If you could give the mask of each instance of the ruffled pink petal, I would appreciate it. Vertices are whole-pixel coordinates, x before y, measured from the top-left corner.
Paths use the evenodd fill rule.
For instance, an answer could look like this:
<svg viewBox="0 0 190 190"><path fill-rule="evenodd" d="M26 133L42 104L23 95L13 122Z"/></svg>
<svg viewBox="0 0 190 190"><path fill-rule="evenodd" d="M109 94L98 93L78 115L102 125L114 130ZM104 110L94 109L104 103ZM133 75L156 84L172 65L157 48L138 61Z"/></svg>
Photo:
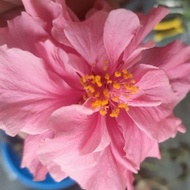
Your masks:
<svg viewBox="0 0 190 190"><path fill-rule="evenodd" d="M175 106L176 105L187 95L187 94L190 90L190 60L184 64L178 65L174 68L170 70L167 74L168 74L170 79L171 79L171 84L174 92L176 96Z"/></svg>
<svg viewBox="0 0 190 190"><path fill-rule="evenodd" d="M63 171L62 170L60 166L53 163L53 162L51 163L47 166L47 167L49 174L53 177L51 178L56 179L57 182L59 182L63 180L69 176Z"/></svg>
<svg viewBox="0 0 190 190"><path fill-rule="evenodd" d="M149 65L141 64L140 64L136 66L129 72L133 73L133 78L134 78L136 82L135 87L136 85L139 89L136 93L129 98L128 104L131 106L139 107L141 106L145 107L161 105L159 104L164 103L171 104L173 99L174 102L174 94L169 81L168 77L165 72L157 67Z"/></svg>
<svg viewBox="0 0 190 190"><path fill-rule="evenodd" d="M0 100L1 98L0 106L0 112L1 128L5 130L9 135L16 135L20 130L32 134L37 134L47 129L46 124L52 112L59 107L80 101L79 96L71 96L76 92L68 87L58 76L44 68L44 64L43 60L36 57L32 54L28 52L17 49L7 49L4 45L0 49L0 56L1 54L0 63Z"/></svg>
<svg viewBox="0 0 190 190"><path fill-rule="evenodd" d="M142 56L142 52L147 49L153 48L155 45L155 43L151 40L147 42L146 43L141 45L132 52L131 51L130 55L128 54L129 52L127 47L124 52L123 56L122 60L123 58L124 63L123 67L125 68L129 68L136 64L139 60L140 61Z"/></svg>
<svg viewBox="0 0 190 190"><path fill-rule="evenodd" d="M55 18L60 15L61 7L59 4L54 1L50 0L50 1L39 0L35 1L33 0L22 0L25 9L27 13L31 15L33 17L38 17L44 20L45 21L50 21L50 22Z"/></svg>
<svg viewBox="0 0 190 190"><path fill-rule="evenodd" d="M190 89L190 74L189 76L190 70L190 62L189 58L190 54L190 47L186 46L186 45L179 41L174 41L176 42L171 43L164 47L159 47L148 50L145 51L142 58L142 62L146 64L150 64L159 67L164 70L170 80L171 85L176 95L176 103L178 103L187 93Z"/></svg>
<svg viewBox="0 0 190 190"><path fill-rule="evenodd" d="M63 30L61 30L61 28L63 29L64 27L65 21L70 20L78 21L77 17L75 15L66 5L65 0L55 0L57 1L50 0L47 2L43 0L34 1L32 0L22 0L26 11L29 14L33 17L35 18L36 17L40 18L47 23L46 24L45 28L49 33L53 32L52 33L55 38L55 39L59 41L62 38L60 37L64 37L63 40L64 42L64 40L69 44L67 40L64 35L61 35L61 31L63 34Z"/></svg>
<svg viewBox="0 0 190 190"><path fill-rule="evenodd" d="M109 4L108 2L103 0L104 1L100 0L95 0L94 5L87 13L85 16L86 18L87 19L98 11L103 10L101 11L110 12L112 9Z"/></svg>
<svg viewBox="0 0 190 190"><path fill-rule="evenodd" d="M60 26L56 23L62 24L63 22L66 23L64 19L64 21L59 21L62 19L56 19L53 23L54 25L51 32L56 41L60 43L66 45L64 46L70 47L74 49L72 45L66 36L64 32L65 23L63 27L62 25Z"/></svg>
<svg viewBox="0 0 190 190"><path fill-rule="evenodd" d="M82 86L80 82L80 78L79 73L82 77L85 74L90 72L90 66L83 59L78 56L71 54L66 53L62 48L58 47L57 47L49 40L44 41L46 42L41 42L37 47L38 50L40 55L46 62L47 69L52 71L56 73L59 77L66 81L68 85L76 89L82 89ZM82 93L81 96L82 98Z"/></svg>
<svg viewBox="0 0 190 190"><path fill-rule="evenodd" d="M134 190L133 181L134 183L134 178L133 173L127 170L125 172L126 174L125 175L127 180L126 183L127 190Z"/></svg>
<svg viewBox="0 0 190 190"><path fill-rule="evenodd" d="M133 181L132 177L132 173L129 171L124 170L120 165L115 162L115 158L113 157L112 152L109 147L107 148L106 148L104 152L100 158L98 164L93 167L88 168L84 170L76 171L77 170L70 172L70 176L80 184L82 188L86 189L95 190L103 190L107 189L116 190L123 190L127 187L129 187L129 189L133 190L132 185Z"/></svg>
<svg viewBox="0 0 190 190"><path fill-rule="evenodd" d="M138 19L139 17L141 27L139 27L138 31L137 31L135 36L130 43L128 47L126 52L125 53L125 57L126 57L130 56L133 51L139 46L147 35L151 32L155 25L161 21L169 12L169 10L163 7L156 7L158 8L153 8L148 15L146 15L139 13L138 15Z"/></svg>
<svg viewBox="0 0 190 190"><path fill-rule="evenodd" d="M125 157L126 153L124 149L125 144L125 140L120 127L116 120L110 117L107 117L107 122L108 130L110 135L111 141L110 147L112 152L112 154L118 164L119 164L125 169L127 169L136 173L138 168L139 168L139 162L138 165L137 165L127 158Z"/></svg>
<svg viewBox="0 0 190 190"><path fill-rule="evenodd" d="M41 144L41 147L39 151L39 156L42 163L48 167L49 164L55 163L61 167L62 171L65 171L69 176L69 173L75 171L88 168L96 165L98 160L102 153L98 151L102 151L109 143L109 138L102 135L101 132L106 135L106 132L103 132L104 126L97 124L97 114L93 114L94 111L83 106L74 105L72 106L64 107L54 112L51 117L49 126L53 128L56 134L54 138ZM95 131L99 130L100 135ZM93 133L98 135L91 136Z"/></svg>
<svg viewBox="0 0 190 190"><path fill-rule="evenodd" d="M57 41L67 46L72 47L73 47L71 43L69 41L65 35L64 30L65 26L67 25L69 21L74 22L79 22L79 20L77 16L67 7L66 7L65 3L61 0L57 1L62 5L63 9L61 15L54 20L53 19L53 23L52 34ZM99 11L102 10L106 12L110 11L110 8L107 2L101 0L97 0L96 2L95 0L94 6L93 8L89 10L89 12L85 15L86 19L84 20L86 20L94 14Z"/></svg>
<svg viewBox="0 0 190 190"><path fill-rule="evenodd" d="M124 149L126 154L125 156L132 162L139 167L140 167L140 163L147 157L153 157L160 158L159 148L158 146L158 142L155 140L146 135L143 131L139 129L136 125L127 114L126 112L122 111L119 115L117 119L118 124L121 126L121 129L125 140L125 144Z"/></svg>
<svg viewBox="0 0 190 190"><path fill-rule="evenodd" d="M37 18L33 18L24 12L23 11L22 15L17 17L10 21L8 21L8 26L5 28L0 28L0 45L8 44L6 45L11 48L16 47L21 49L26 50L35 54L38 55L35 45L39 40L44 38L47 37L47 33L43 28L44 24L41 20Z"/></svg>
<svg viewBox="0 0 190 190"><path fill-rule="evenodd" d="M57 2L59 2L61 6L61 8L60 15L54 19L52 23L53 25L51 32L54 38L60 43L65 45L69 47L73 47L65 35L64 30L64 29L68 22L79 22L79 20L77 16L66 6L65 1L61 0L57 0Z"/></svg>
<svg viewBox="0 0 190 190"><path fill-rule="evenodd" d="M140 25L137 15L130 11L122 9L118 9L118 10L111 11L105 23L103 38L104 38L104 44L108 57L111 62L111 64L115 64L121 54L129 44L132 39L135 35L135 33L137 29Z"/></svg>
<svg viewBox="0 0 190 190"><path fill-rule="evenodd" d="M39 148L41 142L45 139L52 138L53 134L53 132L49 132L49 131L45 133L40 135L32 136L27 136L24 143L24 148L23 152L22 161L21 167L25 167L28 168L33 175L34 176L34 180L44 180L46 177L46 175L48 172L47 168L40 163L37 152Z"/></svg>
<svg viewBox="0 0 190 190"><path fill-rule="evenodd" d="M27 136L25 140L24 147L23 155L22 160L22 165L20 166L28 168L33 175L35 181L40 181L45 179L48 172L52 174L54 175L52 177L56 178L59 182L60 181L68 176L61 170L60 166L53 164L48 165L48 167L44 166L40 161L38 155L38 151L40 147L42 142L47 141L55 136L53 131L48 131L44 133L39 135L31 136Z"/></svg>
<svg viewBox="0 0 190 190"><path fill-rule="evenodd" d="M68 65L70 65L76 73L77 73L81 76L87 75L91 72L91 68L89 64L81 57L77 55L73 54L69 54L68 57Z"/></svg>
<svg viewBox="0 0 190 190"><path fill-rule="evenodd" d="M110 137L107 130L107 126L106 124L105 117L98 116L96 122L97 122L95 127L92 127L91 130L88 131L88 135L85 136L87 137L85 141L85 142L81 151L81 154L87 154L93 152L103 151L110 143Z"/></svg>
<svg viewBox="0 0 190 190"><path fill-rule="evenodd" d="M181 42L177 40L163 47L155 47L151 49L144 51L142 59L142 62L146 64L150 64L161 68L167 73L170 71L172 72L175 68L175 67L179 65L183 65L188 59L189 61L190 47ZM172 78L172 75L170 75L171 79L175 78L175 74Z"/></svg>
<svg viewBox="0 0 190 190"><path fill-rule="evenodd" d="M131 107L128 113L131 118L136 125L151 138L155 139L159 142L163 142L165 140L169 138L174 137L181 127L181 120L173 116L171 112L173 111L170 108L168 109L167 105L159 105L161 106L153 107Z"/></svg>
<svg viewBox="0 0 190 190"><path fill-rule="evenodd" d="M155 25L159 23L169 12L169 10L167 8L163 7L158 7L150 10L150 11L147 15L140 13L138 15L140 22L142 26L137 33L136 39L133 40L136 41L136 45L139 45L150 32L151 32Z"/></svg>
<svg viewBox="0 0 190 190"><path fill-rule="evenodd" d="M77 23L72 22L68 23L66 27L65 25L65 34L68 39L77 52L82 55L85 60L90 64L93 64L97 62L102 55L102 52L105 52L103 44L102 33L103 35L103 28L105 21L107 17L107 13L102 11L99 11L92 16L88 19L83 22L75 22Z"/></svg>

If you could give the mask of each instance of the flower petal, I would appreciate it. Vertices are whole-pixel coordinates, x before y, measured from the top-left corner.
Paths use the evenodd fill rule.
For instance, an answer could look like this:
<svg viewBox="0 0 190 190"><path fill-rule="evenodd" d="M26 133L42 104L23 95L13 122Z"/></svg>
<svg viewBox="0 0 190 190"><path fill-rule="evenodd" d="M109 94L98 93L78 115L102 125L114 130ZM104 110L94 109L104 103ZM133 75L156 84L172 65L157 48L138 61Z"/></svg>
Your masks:
<svg viewBox="0 0 190 190"><path fill-rule="evenodd" d="M176 42L171 43L164 47L158 47L148 50L145 51L142 58L142 62L146 64L149 64L154 65L163 69L168 76L169 79L172 87L176 95L176 103L178 103L187 93L190 89L190 74L189 76L190 70L190 62L189 58L190 54L190 47L186 45L179 41L174 41Z"/></svg>
<svg viewBox="0 0 190 190"><path fill-rule="evenodd" d="M48 171L46 167L42 165L38 158L37 152L39 148L41 141L47 138L51 138L53 134L53 132L49 132L49 131L41 135L31 136L30 135L25 138L23 154L22 158L22 162L21 167L27 167L34 176L34 180L44 180L46 177L46 173L47 175Z"/></svg>
<svg viewBox="0 0 190 190"><path fill-rule="evenodd" d="M82 59L80 57L73 55L75 54L70 54L66 53L63 49L54 45L50 40L46 40L45 42L42 42L37 45L37 48L40 53L40 55L46 62L47 69L52 71L56 73L62 79L67 82L67 84L75 89L82 89L82 86L80 82L80 78L79 73L82 77L85 73L89 72L90 68L88 64ZM81 96L82 98L82 93Z"/></svg>
<svg viewBox="0 0 190 190"><path fill-rule="evenodd" d="M61 6L59 7L61 8L60 15L55 18L52 23L53 25L51 32L54 38L60 43L65 45L69 47L73 47L65 35L64 31L65 27L70 20L71 24L73 22L79 22L79 20L77 16L66 6L65 1L61 0L57 0L57 2L59 2ZM68 1L67 3L69 3ZM72 5L72 2L71 3Z"/></svg>
<svg viewBox="0 0 190 190"><path fill-rule="evenodd" d="M99 11L92 16L88 19L83 22L68 22L67 26L65 26L65 34L68 39L78 53L80 53L83 57L89 64L93 64L97 62L104 51L102 35L103 31L103 26L107 17L107 13L102 11Z"/></svg>
<svg viewBox="0 0 190 190"><path fill-rule="evenodd" d="M153 48L155 45L155 43L151 40L147 42L146 43L141 45L132 52L131 51L129 56L128 52L129 54L129 50L130 49L126 48L123 55L123 59L124 63L123 67L128 69L129 68L136 64L137 62L141 60L142 54L143 51L147 49Z"/></svg>
<svg viewBox="0 0 190 190"><path fill-rule="evenodd" d="M94 14L98 11L103 10L101 11L109 12L113 9L107 1L97 0L94 2L94 3L93 7L89 10L88 11L85 16L87 18L88 18Z"/></svg>
<svg viewBox="0 0 190 190"><path fill-rule="evenodd" d="M111 140L111 145L110 145L113 156L118 164L120 164L123 168L127 169L136 173L138 168L138 166L134 164L129 159L125 157L126 154L124 150L125 142L125 140L121 130L116 121L116 120L110 117L107 117L107 120L108 130L110 134Z"/></svg>
<svg viewBox="0 0 190 190"><path fill-rule="evenodd" d="M170 11L166 8L162 7L159 7L151 9L150 13L147 14L149 15L145 15L140 13L138 15L138 19L139 17L141 27L139 27L138 31L136 33L135 37L134 37L129 45L129 49L128 47L125 57L128 57L139 45L150 32L151 32L155 25L159 23L169 12Z"/></svg>
<svg viewBox="0 0 190 190"><path fill-rule="evenodd" d="M49 117L54 110L61 106L70 104L80 100L75 97L71 96L73 90L68 87L62 80L54 74L45 69L43 60L36 57L32 54L28 52L13 48L8 50L4 45L0 49L0 101L0 114L1 126L8 134L12 135L16 135L20 130L33 134L37 134L47 129L46 123L47 123Z"/></svg>
<svg viewBox="0 0 190 190"><path fill-rule="evenodd" d="M73 47L65 35L64 31L65 27L68 23L68 22L72 23L73 22L79 22L79 18L72 12L66 4L65 1L61 0L57 0L61 6L60 5L61 10L60 15L52 21L53 25L51 32L54 38L60 43L65 45L69 47ZM71 4L76 4L72 2L71 2ZM69 1L66 2L69 3Z"/></svg>
<svg viewBox="0 0 190 190"><path fill-rule="evenodd" d="M140 44L147 35L151 32L155 25L159 23L169 12L168 8L162 7L161 6L156 8L151 9L147 16L146 14L139 13L138 16L142 26L137 33L136 39L133 40L136 41L136 46Z"/></svg>
<svg viewBox="0 0 190 190"><path fill-rule="evenodd" d="M110 143L110 137L107 130L107 126L105 121L105 117L102 117L98 115L97 119L97 123L95 127L91 127L91 131L89 128L88 133L90 134L86 135L87 139L85 140L85 144L83 145L83 149L81 150L81 154L85 154L93 152L103 151Z"/></svg>
<svg viewBox="0 0 190 190"><path fill-rule="evenodd" d="M39 181L43 180L46 178L46 174L49 172L54 175L52 176L59 181L60 181L68 176L62 171L60 167L55 165L56 164L49 165L46 168L40 161L38 155L38 151L42 142L46 141L54 137L54 132L49 130L49 131L46 132L42 134L33 136L31 135L27 136L24 143L24 148L22 160L22 165L20 166L28 168L33 175L34 176L34 180Z"/></svg>
<svg viewBox="0 0 190 190"><path fill-rule="evenodd" d="M117 119L118 124L120 125L125 139L125 145L124 149L126 153L126 158L127 158L132 162L139 167L140 167L140 163L147 157L153 157L160 158L159 148L158 146L158 142L155 140L146 135L143 131L139 129L136 125L127 114L126 112L122 111L119 115Z"/></svg>
<svg viewBox="0 0 190 190"><path fill-rule="evenodd" d="M126 186L130 189L132 190L132 185L133 181L131 172L127 170L124 170L120 165L116 163L111 151L108 146L108 148L106 148L103 154L99 160L98 164L93 167L90 167L84 170L77 171L77 170L70 172L70 176L80 184L82 188L86 189L95 190L102 190L106 189L117 190L122 190L126 188Z"/></svg>
<svg viewBox="0 0 190 190"><path fill-rule="evenodd" d="M111 64L115 64L117 61L122 52L123 52L130 42L135 35L135 33L137 29L140 25L138 17L133 12L123 9L119 9L117 10L111 11L105 23L104 34L104 44L108 57L111 62Z"/></svg>
<svg viewBox="0 0 190 190"><path fill-rule="evenodd" d="M159 67L161 67L166 73L171 70L175 69L176 66L184 64L188 59L189 61L190 47L181 42L177 40L163 47L155 47L151 49L146 50L143 54L142 61L144 63L153 65ZM171 76L172 78L172 75Z"/></svg>
<svg viewBox="0 0 190 190"><path fill-rule="evenodd" d="M22 50L26 50L37 55L38 55L35 45L39 40L44 38L48 35L46 31L43 28L44 24L41 20L37 18L33 18L24 12L23 11L22 15L17 17L10 21L8 21L8 26L5 28L0 28L0 45L8 44L6 45L10 48L15 47L22 49Z"/></svg>
<svg viewBox="0 0 190 190"><path fill-rule="evenodd" d="M144 106L142 107L151 106L155 106L159 105L164 102L169 104L173 102L174 100L174 94L170 84L169 81L168 77L165 72L157 67L149 65L141 64L140 64L136 66L129 72L133 73L133 78L134 78L136 82L135 87L136 85L139 89L136 93L129 98L128 104L131 106Z"/></svg>
<svg viewBox="0 0 190 190"><path fill-rule="evenodd" d="M41 18L45 21L51 21L52 19L57 17L60 13L60 5L57 3L53 1L48 1L40 0L36 1L32 0L22 0L25 9L27 13L31 15L33 17L37 17Z"/></svg>
<svg viewBox="0 0 190 190"><path fill-rule="evenodd" d="M49 127L53 128L55 132L55 137L52 139L42 143L39 152L39 156L42 163L48 167L49 164L57 163L62 169L64 171L68 174L72 171L83 169L90 167L95 165L101 154L100 152L87 154L81 154L81 151L86 143L87 138L88 139L90 132L96 125L96 114L94 115L92 110L79 105L71 105L73 106L64 107L57 110L53 113L50 119ZM92 147L87 148L93 151L96 147L92 144L91 144ZM97 141L95 136L94 140L99 142L99 138ZM95 142L94 142L97 147L99 145Z"/></svg>
<svg viewBox="0 0 190 190"><path fill-rule="evenodd" d="M180 131L181 121L181 120L173 116L170 109L167 108L167 105L159 105L161 106L153 107L141 107L135 108L137 107L131 107L130 111L128 113L129 115L136 125L150 137L158 141L158 142L162 142L167 139L175 136L178 130Z"/></svg>

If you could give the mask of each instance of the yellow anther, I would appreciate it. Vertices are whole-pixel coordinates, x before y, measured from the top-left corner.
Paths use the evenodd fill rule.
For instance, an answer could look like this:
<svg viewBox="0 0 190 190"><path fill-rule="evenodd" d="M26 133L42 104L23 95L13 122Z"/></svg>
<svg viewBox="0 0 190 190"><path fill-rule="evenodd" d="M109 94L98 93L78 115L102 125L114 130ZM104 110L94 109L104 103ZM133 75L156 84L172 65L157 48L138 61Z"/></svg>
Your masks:
<svg viewBox="0 0 190 190"><path fill-rule="evenodd" d="M124 111L129 111L129 106L128 105L124 108L126 110Z"/></svg>
<svg viewBox="0 0 190 190"><path fill-rule="evenodd" d="M130 91L131 94L135 94L139 89L139 87L132 85L126 84L125 86L126 90Z"/></svg>
<svg viewBox="0 0 190 190"><path fill-rule="evenodd" d="M123 78L126 79L130 79L134 76L130 73L127 73L123 75Z"/></svg>
<svg viewBox="0 0 190 190"><path fill-rule="evenodd" d="M129 91L131 90L131 86L127 83L125 85L126 90L130 90Z"/></svg>
<svg viewBox="0 0 190 190"><path fill-rule="evenodd" d="M134 86L132 86L131 89L131 93L134 94L138 91L139 88Z"/></svg>
<svg viewBox="0 0 190 190"><path fill-rule="evenodd" d="M121 72L117 71L114 73L115 77L120 77L121 76Z"/></svg>
<svg viewBox="0 0 190 190"><path fill-rule="evenodd" d="M132 84L135 84L136 82L134 79L130 81Z"/></svg>
<svg viewBox="0 0 190 190"><path fill-rule="evenodd" d="M102 100L99 99L95 100L92 104L92 108L96 108L101 107L101 101Z"/></svg>
<svg viewBox="0 0 190 190"><path fill-rule="evenodd" d="M129 77L127 73L125 74L123 74L123 78L125 79L129 79Z"/></svg>
<svg viewBox="0 0 190 190"><path fill-rule="evenodd" d="M122 72L123 74L127 74L128 73L126 69L122 69Z"/></svg>
<svg viewBox="0 0 190 190"><path fill-rule="evenodd" d="M96 92L95 95L96 98L99 98L100 96L100 92Z"/></svg>
<svg viewBox="0 0 190 190"><path fill-rule="evenodd" d="M108 68L108 66L104 66L103 69L105 72Z"/></svg>
<svg viewBox="0 0 190 190"><path fill-rule="evenodd" d="M101 78L102 77L98 75L94 77L96 78L94 79L96 84L97 84L98 87L101 87L102 85Z"/></svg>
<svg viewBox="0 0 190 190"><path fill-rule="evenodd" d="M119 96L115 96L111 98L114 102L118 102L119 98Z"/></svg>
<svg viewBox="0 0 190 190"><path fill-rule="evenodd" d="M110 79L110 76L107 72L104 77L107 81L108 80Z"/></svg>
<svg viewBox="0 0 190 190"><path fill-rule="evenodd" d="M114 82L112 80L108 80L107 83L108 84L112 84Z"/></svg>
<svg viewBox="0 0 190 190"><path fill-rule="evenodd" d="M83 95L83 100L85 101L87 98L86 94Z"/></svg>
<svg viewBox="0 0 190 190"><path fill-rule="evenodd" d="M118 106L118 108L125 109L127 112L129 109L128 105L124 103L120 103Z"/></svg>
<svg viewBox="0 0 190 190"><path fill-rule="evenodd" d="M105 99L101 101L101 106L105 106L108 105L108 101L109 103L108 99Z"/></svg>
<svg viewBox="0 0 190 190"><path fill-rule="evenodd" d="M87 78L91 80L95 79L94 78L94 75L88 75Z"/></svg>
<svg viewBox="0 0 190 190"><path fill-rule="evenodd" d="M89 84L88 89L91 93L94 93L95 91L94 87L91 85L90 86Z"/></svg>
<svg viewBox="0 0 190 190"><path fill-rule="evenodd" d="M82 87L86 90L88 90L88 86L86 85L85 85Z"/></svg>
<svg viewBox="0 0 190 190"><path fill-rule="evenodd" d="M103 109L100 109L99 111L100 115L104 115L103 116L107 114L107 110Z"/></svg>
<svg viewBox="0 0 190 190"><path fill-rule="evenodd" d="M128 77L131 78L134 76L130 73L128 73Z"/></svg>
<svg viewBox="0 0 190 190"><path fill-rule="evenodd" d="M103 93L106 98L109 98L109 90L107 88L103 90Z"/></svg>
<svg viewBox="0 0 190 190"><path fill-rule="evenodd" d="M86 84L86 78L87 77L83 76L80 81L81 81L81 82L83 86L85 82Z"/></svg>
<svg viewBox="0 0 190 190"><path fill-rule="evenodd" d="M127 106L125 105L127 104L122 103L118 104L118 107L121 108L125 108Z"/></svg>
<svg viewBox="0 0 190 190"><path fill-rule="evenodd" d="M102 85L101 81L96 81L97 86L99 87L103 86Z"/></svg>
<svg viewBox="0 0 190 190"><path fill-rule="evenodd" d="M110 115L110 117L117 117L119 115L120 111L120 109L118 108L114 109L113 109Z"/></svg>
<svg viewBox="0 0 190 190"><path fill-rule="evenodd" d="M115 89L120 89L120 84L116 82L115 83L114 81L113 86Z"/></svg>
<svg viewBox="0 0 190 190"><path fill-rule="evenodd" d="M114 81L110 80L110 76L107 72L104 77L107 81L107 84L112 84L113 82Z"/></svg>
<svg viewBox="0 0 190 190"><path fill-rule="evenodd" d="M92 97L93 95L93 93L89 91L88 90L87 95L88 97Z"/></svg>

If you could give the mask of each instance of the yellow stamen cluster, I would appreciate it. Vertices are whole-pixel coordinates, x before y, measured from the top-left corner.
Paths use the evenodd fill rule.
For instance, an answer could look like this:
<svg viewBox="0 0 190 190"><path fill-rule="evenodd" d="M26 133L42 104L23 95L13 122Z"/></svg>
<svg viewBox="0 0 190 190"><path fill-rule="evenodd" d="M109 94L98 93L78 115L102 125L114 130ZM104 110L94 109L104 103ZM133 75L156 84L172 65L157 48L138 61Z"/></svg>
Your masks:
<svg viewBox="0 0 190 190"><path fill-rule="evenodd" d="M108 112L110 117L117 117L119 114L121 109L128 111L129 107L127 103L120 100L120 95L122 95L122 97L129 98L131 94L135 94L137 92L138 88L135 84L136 83L134 79L133 80L133 75L126 70L124 69L121 71L117 71L112 75L110 76L107 72L104 76L96 75L90 74L92 75L86 75L82 77L81 78L81 83L83 87L86 92L83 96L83 101L85 101L89 98L93 98L91 105L93 109L99 109L99 113L102 115L106 115Z"/></svg>

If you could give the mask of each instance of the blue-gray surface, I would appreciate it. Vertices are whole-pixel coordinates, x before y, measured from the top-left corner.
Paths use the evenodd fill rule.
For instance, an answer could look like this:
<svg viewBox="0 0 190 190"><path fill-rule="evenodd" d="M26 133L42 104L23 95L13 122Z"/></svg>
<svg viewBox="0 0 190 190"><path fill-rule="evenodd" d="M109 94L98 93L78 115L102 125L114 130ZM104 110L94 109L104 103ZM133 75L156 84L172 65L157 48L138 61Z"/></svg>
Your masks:
<svg viewBox="0 0 190 190"><path fill-rule="evenodd" d="M2 158L2 154L0 150L0 190L33 190L29 188L28 188L19 182L14 174L7 169ZM76 185L70 188L64 189L62 190L82 190Z"/></svg>
<svg viewBox="0 0 190 190"><path fill-rule="evenodd" d="M9 172L7 170L4 166L2 159L2 155L0 155L1 160L0 161L0 177L1 175L0 180L0 190L26 190L26 188L21 184L17 181L15 176Z"/></svg>

